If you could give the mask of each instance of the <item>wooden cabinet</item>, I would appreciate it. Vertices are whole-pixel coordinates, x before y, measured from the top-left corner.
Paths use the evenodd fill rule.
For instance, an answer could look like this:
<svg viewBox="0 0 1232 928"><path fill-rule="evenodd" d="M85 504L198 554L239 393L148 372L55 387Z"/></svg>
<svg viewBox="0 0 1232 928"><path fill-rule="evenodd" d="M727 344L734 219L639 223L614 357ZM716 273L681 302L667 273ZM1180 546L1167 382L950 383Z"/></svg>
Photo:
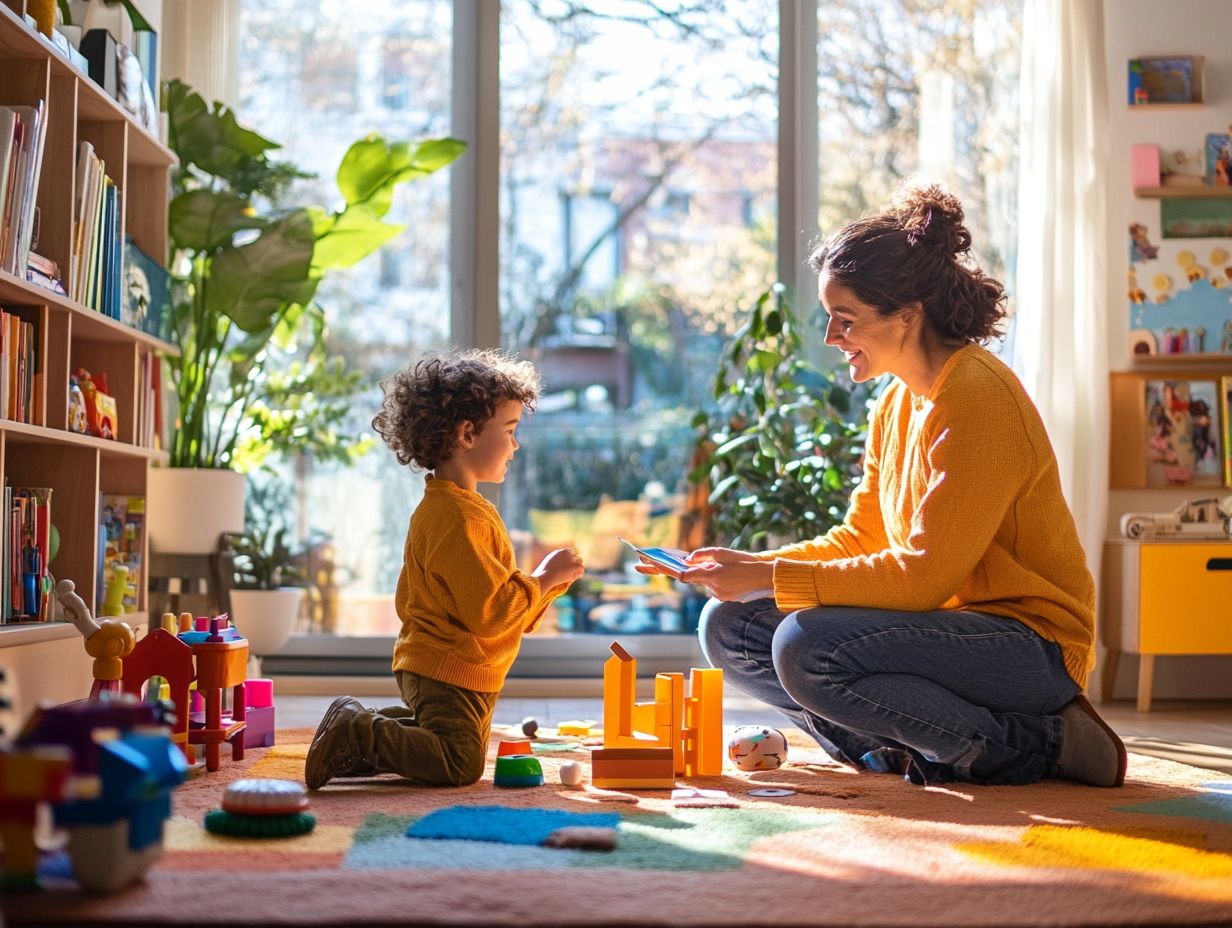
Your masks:
<svg viewBox="0 0 1232 928"><path fill-rule="evenodd" d="M1106 543L1103 565L1103 642L1108 649L1101 679L1102 699L1110 699L1121 652L1140 654L1137 699L1138 711L1149 711L1155 657L1159 655L1193 655L1232 654L1232 541L1143 541L1116 540Z"/></svg>
<svg viewBox="0 0 1232 928"><path fill-rule="evenodd" d="M141 386L141 372L151 355L174 350L171 345L0 269L0 307L35 325L37 384L27 422L0 419L0 473L14 487L52 487L52 520L60 534L60 551L49 566L56 579L71 578L88 605L97 612L96 587L99 556L99 494L145 495L150 462L166 458L138 433L139 410L150 399ZM90 142L116 186L121 242L127 234L142 251L165 263L167 252L167 210L173 153L138 125L112 98L55 52L23 19L24 0L0 0L0 104L30 106L46 100L47 133L37 196L40 218L39 253L57 262L67 278L73 251L77 151L82 140ZM117 439L92 438L69 430L69 374L78 368L106 372L117 407ZM41 641L61 641L68 634L65 625L0 625L0 649L26 648ZM85 695L90 683L86 678L65 680L65 699ZM139 589L138 615L128 617L133 624L145 622L145 589ZM19 655L0 650L0 667L22 662ZM58 696L43 689L41 696Z"/></svg>

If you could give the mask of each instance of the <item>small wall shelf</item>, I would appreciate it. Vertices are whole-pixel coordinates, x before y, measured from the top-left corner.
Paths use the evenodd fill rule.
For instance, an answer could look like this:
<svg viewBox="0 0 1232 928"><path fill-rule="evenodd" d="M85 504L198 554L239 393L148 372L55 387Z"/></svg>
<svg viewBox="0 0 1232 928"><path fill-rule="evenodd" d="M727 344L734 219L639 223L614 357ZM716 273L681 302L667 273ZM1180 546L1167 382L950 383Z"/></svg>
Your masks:
<svg viewBox="0 0 1232 928"><path fill-rule="evenodd" d="M1207 108L1207 104L1202 101L1191 101L1189 102L1167 102L1128 104L1127 107L1130 111L1136 111L1149 110L1153 111L1170 110L1199 110Z"/></svg>
<svg viewBox="0 0 1232 928"><path fill-rule="evenodd" d="M1232 354L1207 352L1196 353L1135 354L1131 356L1132 364L1136 367L1144 367L1161 368L1183 366L1219 366L1226 365L1232 368Z"/></svg>
<svg viewBox="0 0 1232 928"><path fill-rule="evenodd" d="M1161 199L1176 198L1217 198L1232 197L1232 186L1198 185L1188 186L1139 187L1134 188L1134 195L1140 198L1157 198Z"/></svg>

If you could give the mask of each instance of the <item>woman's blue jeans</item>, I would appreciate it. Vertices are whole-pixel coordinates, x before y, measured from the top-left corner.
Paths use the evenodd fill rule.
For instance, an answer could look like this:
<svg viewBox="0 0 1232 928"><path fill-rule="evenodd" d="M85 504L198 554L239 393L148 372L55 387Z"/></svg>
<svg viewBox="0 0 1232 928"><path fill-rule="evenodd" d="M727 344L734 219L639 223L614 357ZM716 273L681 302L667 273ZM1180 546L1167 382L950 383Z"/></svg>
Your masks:
<svg viewBox="0 0 1232 928"><path fill-rule="evenodd" d="M814 738L835 759L858 766L886 769L876 758L894 754L913 761L928 782L953 780L989 784L1026 784L1044 777L1059 755L1063 721L1055 714L1078 694L1079 688L1066 672L1059 647L1014 619L973 612L896 612L861 608L821 607L784 614L770 598L745 603L710 601L703 611L699 633L704 654L712 665L723 669L726 683L773 706Z"/></svg>

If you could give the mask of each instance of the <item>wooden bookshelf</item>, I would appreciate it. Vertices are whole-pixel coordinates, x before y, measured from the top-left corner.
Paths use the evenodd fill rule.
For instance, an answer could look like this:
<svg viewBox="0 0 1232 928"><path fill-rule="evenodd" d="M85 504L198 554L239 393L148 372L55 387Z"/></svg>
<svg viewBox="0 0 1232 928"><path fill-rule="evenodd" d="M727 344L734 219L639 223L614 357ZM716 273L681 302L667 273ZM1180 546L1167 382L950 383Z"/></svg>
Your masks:
<svg viewBox="0 0 1232 928"><path fill-rule="evenodd" d="M165 462L166 454L144 443L136 422L142 402L141 372L150 355L174 353L172 345L0 269L0 307L35 325L38 333L35 362L42 389L36 389L28 423L0 418L0 473L12 486L52 487L52 520L61 535L59 553L49 566L56 579L71 578L88 606L97 613L99 497L103 493L146 496L150 462ZM46 100L47 134L37 195L41 226L38 252L55 261L66 279L71 265L79 141L89 141L105 162L118 191L121 243L127 233L141 250L165 264L168 249L167 220L170 175L176 156L24 21L25 0L0 0L0 104L28 106ZM117 408L117 435L115 441L79 434L69 430L69 374L79 368L106 373ZM60 640L77 634L69 625L18 622L0 626L0 648L7 649ZM138 612L124 616L133 624L145 623L146 595L144 576L138 590ZM0 665L21 664L13 652L0 653ZM88 672L84 691L77 693L81 681L72 680L68 698L88 692ZM141 556L148 576L148 542Z"/></svg>
<svg viewBox="0 0 1232 928"><path fill-rule="evenodd" d="M1134 195L1140 198L1171 199L1186 199L1219 198L1232 197L1232 186L1218 186L1206 184L1204 185L1186 185L1151 187L1140 187L1134 188Z"/></svg>

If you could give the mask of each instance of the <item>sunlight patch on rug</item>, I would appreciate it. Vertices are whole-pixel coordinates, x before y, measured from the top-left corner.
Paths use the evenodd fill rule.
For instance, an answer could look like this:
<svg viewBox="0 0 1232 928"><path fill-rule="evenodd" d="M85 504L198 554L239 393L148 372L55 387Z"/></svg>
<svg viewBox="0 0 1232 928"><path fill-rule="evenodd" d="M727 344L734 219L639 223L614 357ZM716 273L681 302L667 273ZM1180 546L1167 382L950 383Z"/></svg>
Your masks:
<svg viewBox="0 0 1232 928"><path fill-rule="evenodd" d="M1206 837L1195 832L1142 829L1109 829L1034 825L1027 828L1018 843L974 842L959 845L959 849L976 858L1011 867L1034 868L1065 868L1096 871L1117 871L1157 877L1181 876L1220 881L1221 885L1210 887L1214 893L1207 898L1232 898L1232 855L1204 850Z"/></svg>

